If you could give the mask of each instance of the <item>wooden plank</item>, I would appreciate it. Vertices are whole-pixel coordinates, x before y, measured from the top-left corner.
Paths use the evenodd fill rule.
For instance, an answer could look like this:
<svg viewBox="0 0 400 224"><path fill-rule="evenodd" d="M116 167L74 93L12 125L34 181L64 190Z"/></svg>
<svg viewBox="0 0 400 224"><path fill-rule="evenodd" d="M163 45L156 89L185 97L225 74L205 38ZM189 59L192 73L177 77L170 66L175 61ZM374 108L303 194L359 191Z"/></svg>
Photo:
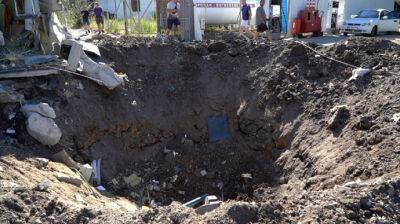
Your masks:
<svg viewBox="0 0 400 224"><path fill-rule="evenodd" d="M16 71L4 73L0 73L0 79L7 78L22 78L29 77L46 76L56 74L60 74L60 71L55 69L43 69L39 70L34 70Z"/></svg>

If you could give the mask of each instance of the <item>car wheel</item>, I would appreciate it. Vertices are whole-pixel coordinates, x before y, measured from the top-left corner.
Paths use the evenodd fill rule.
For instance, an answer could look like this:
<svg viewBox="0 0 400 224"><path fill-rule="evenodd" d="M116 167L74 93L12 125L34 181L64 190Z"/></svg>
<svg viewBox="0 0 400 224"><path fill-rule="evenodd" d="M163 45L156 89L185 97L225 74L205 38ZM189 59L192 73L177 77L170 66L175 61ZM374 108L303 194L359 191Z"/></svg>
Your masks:
<svg viewBox="0 0 400 224"><path fill-rule="evenodd" d="M371 36L376 36L378 32L378 27L376 26L374 26L371 32Z"/></svg>
<svg viewBox="0 0 400 224"><path fill-rule="evenodd" d="M348 33L344 32L343 35L344 36L348 36Z"/></svg>

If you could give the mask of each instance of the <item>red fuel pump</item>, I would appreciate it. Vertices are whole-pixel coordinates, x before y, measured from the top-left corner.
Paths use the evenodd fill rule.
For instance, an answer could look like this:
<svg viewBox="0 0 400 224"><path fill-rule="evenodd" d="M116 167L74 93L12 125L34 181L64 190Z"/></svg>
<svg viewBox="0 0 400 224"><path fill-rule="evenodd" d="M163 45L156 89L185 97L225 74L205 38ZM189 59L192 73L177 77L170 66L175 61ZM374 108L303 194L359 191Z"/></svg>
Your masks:
<svg viewBox="0 0 400 224"><path fill-rule="evenodd" d="M294 36L302 37L304 33L313 33L313 36L321 36L323 35L322 30L322 20L320 14L320 12L314 8L308 8L304 9L299 12L299 17L295 20L293 24L293 28L292 32Z"/></svg>

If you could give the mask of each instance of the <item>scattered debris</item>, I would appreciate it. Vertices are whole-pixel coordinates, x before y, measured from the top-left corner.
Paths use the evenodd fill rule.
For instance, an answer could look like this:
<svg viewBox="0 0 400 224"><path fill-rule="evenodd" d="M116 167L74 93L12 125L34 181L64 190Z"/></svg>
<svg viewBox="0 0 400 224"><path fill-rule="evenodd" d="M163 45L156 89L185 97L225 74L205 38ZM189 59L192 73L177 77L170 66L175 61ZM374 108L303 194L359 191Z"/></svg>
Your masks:
<svg viewBox="0 0 400 224"><path fill-rule="evenodd" d="M240 175L242 176L240 177L247 179L252 179L252 174L248 173L244 173Z"/></svg>
<svg viewBox="0 0 400 224"><path fill-rule="evenodd" d="M50 161L48 159L44 158L34 158L36 168L40 169L44 168L48 165Z"/></svg>
<svg viewBox="0 0 400 224"><path fill-rule="evenodd" d="M96 189L102 192L106 191L105 187L101 185L100 185L96 187Z"/></svg>
<svg viewBox="0 0 400 224"><path fill-rule="evenodd" d="M210 44L209 45L207 49L209 50L207 51L214 52L219 52L225 50L227 46L225 42L221 41L217 41L215 42L214 42Z"/></svg>
<svg viewBox="0 0 400 224"><path fill-rule="evenodd" d="M206 176L207 175L207 171L205 170L201 170L200 172L201 176Z"/></svg>
<svg viewBox="0 0 400 224"><path fill-rule="evenodd" d="M369 69L357 68L353 70L352 71L352 75L349 79L349 81L358 81L362 80L365 76L366 75L370 73L370 70Z"/></svg>
<svg viewBox="0 0 400 224"><path fill-rule="evenodd" d="M400 120L400 113L396 113L398 114L394 114L392 118L393 122L398 123Z"/></svg>
<svg viewBox="0 0 400 224"><path fill-rule="evenodd" d="M206 194L204 195L203 195L192 200L183 204L183 206L189 207L192 208L204 201L205 199L208 195Z"/></svg>
<svg viewBox="0 0 400 224"><path fill-rule="evenodd" d="M8 134L12 135L16 133L15 129L11 128L7 128L6 130L6 134Z"/></svg>
<svg viewBox="0 0 400 224"><path fill-rule="evenodd" d="M68 183L79 187L84 182L79 178L73 177L63 174L57 174L56 177L59 181Z"/></svg>

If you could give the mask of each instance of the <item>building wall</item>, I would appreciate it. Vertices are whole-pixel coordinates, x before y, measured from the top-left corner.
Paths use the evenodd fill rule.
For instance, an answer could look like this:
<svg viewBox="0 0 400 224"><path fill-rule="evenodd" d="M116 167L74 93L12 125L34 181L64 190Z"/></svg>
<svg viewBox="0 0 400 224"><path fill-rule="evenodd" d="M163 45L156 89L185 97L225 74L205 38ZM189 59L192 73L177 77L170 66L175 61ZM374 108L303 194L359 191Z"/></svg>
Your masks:
<svg viewBox="0 0 400 224"><path fill-rule="evenodd" d="M339 28L341 27L344 21L351 18L351 15L357 14L360 11L364 9L383 9L394 10L395 2L395 0L367 0L369 1L361 0L340 0L339 2L338 17L338 24Z"/></svg>
<svg viewBox="0 0 400 224"><path fill-rule="evenodd" d="M143 15L143 18L151 18L155 15L156 7L156 0L150 1L152 0L140 0L140 11L138 12L132 12L131 4L131 0L126 0L128 9L127 8L127 12L128 18L137 17L138 15L141 16ZM99 2L103 10L107 11L113 14L116 12L118 20L119 19L123 19L124 17L123 4L123 0L100 0ZM150 6L146 12L144 12L148 6L150 2Z"/></svg>

